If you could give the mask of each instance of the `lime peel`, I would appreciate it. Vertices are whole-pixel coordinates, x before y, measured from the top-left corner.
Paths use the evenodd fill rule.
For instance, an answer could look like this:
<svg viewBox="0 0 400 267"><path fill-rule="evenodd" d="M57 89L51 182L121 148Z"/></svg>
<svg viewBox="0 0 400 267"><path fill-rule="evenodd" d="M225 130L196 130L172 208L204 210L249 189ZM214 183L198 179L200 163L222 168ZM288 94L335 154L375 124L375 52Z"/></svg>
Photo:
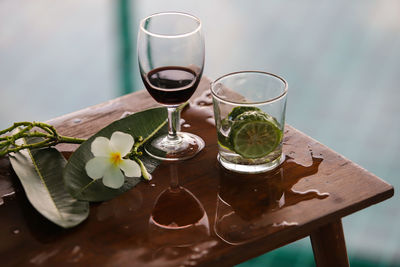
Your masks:
<svg viewBox="0 0 400 267"><path fill-rule="evenodd" d="M277 148L281 141L282 137L282 132L275 118L263 112L257 108L255 109L247 109L250 107L237 107L229 114L235 115L229 135L230 148L243 157L251 159L260 158L266 156ZM236 114L241 110L241 114Z"/></svg>

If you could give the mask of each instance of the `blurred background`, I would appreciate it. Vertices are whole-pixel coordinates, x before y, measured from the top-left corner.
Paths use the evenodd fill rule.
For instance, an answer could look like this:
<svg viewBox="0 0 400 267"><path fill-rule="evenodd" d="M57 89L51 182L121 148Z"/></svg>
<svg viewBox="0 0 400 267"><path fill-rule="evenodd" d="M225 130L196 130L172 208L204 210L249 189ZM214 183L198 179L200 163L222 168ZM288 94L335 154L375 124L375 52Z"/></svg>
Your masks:
<svg viewBox="0 0 400 267"><path fill-rule="evenodd" d="M206 44L206 65L204 73L210 80L232 71L251 69L263 70L281 75L289 81L289 96L287 114L287 122L399 188L400 126L400 0L338 0L334 1L316 0L283 1L275 0L221 0L217 1L173 0L66 0L62 1L44 0L0 0L0 129L6 128L15 121L28 120L44 121L143 88L137 68L136 37L139 20L152 13L175 10L194 14L203 21ZM395 195L392 199L345 218L344 229L351 266L400 266L400 199ZM309 239L305 239L246 262L239 266L314 266L312 250Z"/></svg>

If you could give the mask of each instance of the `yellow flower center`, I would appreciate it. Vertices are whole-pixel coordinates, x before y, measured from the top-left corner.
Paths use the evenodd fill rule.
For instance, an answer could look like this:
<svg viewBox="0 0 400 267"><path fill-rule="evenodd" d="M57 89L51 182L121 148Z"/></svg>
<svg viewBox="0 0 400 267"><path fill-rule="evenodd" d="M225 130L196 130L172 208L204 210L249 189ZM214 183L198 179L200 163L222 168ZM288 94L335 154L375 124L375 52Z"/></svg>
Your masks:
<svg viewBox="0 0 400 267"><path fill-rule="evenodd" d="M112 154L111 152L110 159L111 163L115 165L116 166L121 165L119 164L123 161L122 160L120 152L113 152Z"/></svg>

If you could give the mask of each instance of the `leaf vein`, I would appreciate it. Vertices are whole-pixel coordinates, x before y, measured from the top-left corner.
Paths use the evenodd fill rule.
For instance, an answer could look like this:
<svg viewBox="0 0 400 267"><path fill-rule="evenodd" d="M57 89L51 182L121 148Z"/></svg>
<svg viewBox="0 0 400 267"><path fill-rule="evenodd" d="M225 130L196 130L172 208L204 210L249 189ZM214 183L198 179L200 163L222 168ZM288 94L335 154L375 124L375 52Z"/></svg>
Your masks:
<svg viewBox="0 0 400 267"><path fill-rule="evenodd" d="M64 220L64 218L57 205L56 204L50 191L40 170L40 169L33 156L31 152L31 149L27 149L27 151L31 159L33 165L41 181L49 195L51 200L61 219ZM26 145L27 143L25 139L25 137L23 140Z"/></svg>

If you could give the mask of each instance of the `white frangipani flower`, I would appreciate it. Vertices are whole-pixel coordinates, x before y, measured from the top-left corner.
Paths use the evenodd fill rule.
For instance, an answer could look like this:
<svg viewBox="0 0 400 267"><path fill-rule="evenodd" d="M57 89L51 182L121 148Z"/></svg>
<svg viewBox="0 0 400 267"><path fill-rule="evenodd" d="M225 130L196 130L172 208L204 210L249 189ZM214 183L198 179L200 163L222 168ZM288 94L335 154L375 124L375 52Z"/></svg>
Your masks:
<svg viewBox="0 0 400 267"><path fill-rule="evenodd" d="M85 168L87 173L90 178L95 179L103 178L103 184L108 187L116 189L121 187L124 182L124 174L128 177L141 177L141 170L139 164L132 160L122 158L129 153L134 144L134 140L132 136L122 132L117 131L112 134L110 139L103 137L98 137L91 143L91 151L95 157L87 162Z"/></svg>

